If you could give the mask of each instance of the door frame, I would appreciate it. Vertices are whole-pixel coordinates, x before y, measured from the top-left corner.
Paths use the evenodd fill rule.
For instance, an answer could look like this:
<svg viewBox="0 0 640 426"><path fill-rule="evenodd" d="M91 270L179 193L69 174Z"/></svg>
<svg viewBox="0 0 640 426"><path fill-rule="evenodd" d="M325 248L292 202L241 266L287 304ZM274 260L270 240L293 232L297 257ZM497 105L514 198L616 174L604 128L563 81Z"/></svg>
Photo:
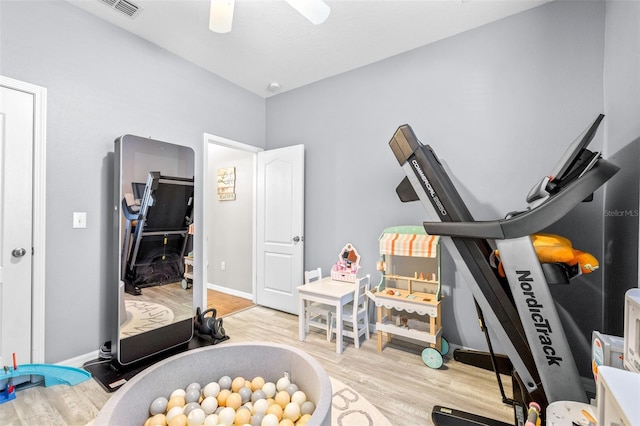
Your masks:
<svg viewBox="0 0 640 426"><path fill-rule="evenodd" d="M45 252L46 196L46 125L47 89L42 87L0 75L0 86L24 92L33 95L34 103L33 164L33 190L32 243L32 290L31 311L32 323L31 338L32 342L31 363L43 363L45 359Z"/></svg>
<svg viewBox="0 0 640 426"><path fill-rule="evenodd" d="M202 164L203 168L203 196L209 193L208 187L210 179L211 173L208 169L209 149L210 144L239 150L254 154L253 155L254 170L257 168L257 154L265 149L207 133L204 133ZM253 200L252 225L253 223L252 236L252 275L252 302L256 303L257 284L256 275L256 260L257 237L256 232L257 210L257 177L254 173L252 196ZM206 203L203 203L203 220L202 228L203 234L201 251L203 259L203 294L200 296L201 306L207 307L208 246L207 239L208 232Z"/></svg>

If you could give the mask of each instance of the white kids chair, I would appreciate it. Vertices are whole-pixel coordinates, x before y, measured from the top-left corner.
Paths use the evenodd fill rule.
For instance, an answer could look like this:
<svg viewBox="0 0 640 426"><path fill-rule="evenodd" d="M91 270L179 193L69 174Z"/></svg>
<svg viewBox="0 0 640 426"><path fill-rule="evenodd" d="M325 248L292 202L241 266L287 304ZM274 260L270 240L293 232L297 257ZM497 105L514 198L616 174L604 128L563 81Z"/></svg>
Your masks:
<svg viewBox="0 0 640 426"><path fill-rule="evenodd" d="M332 316L331 323L331 333L332 335L336 327L342 327L342 336L354 338L355 347L359 349L360 343L360 336L365 335L365 339L369 339L369 329L368 298L366 293L370 288L370 275L356 279L355 286L354 301L343 306L342 315L342 324L333 325L336 316ZM344 325L350 326L346 329Z"/></svg>
<svg viewBox="0 0 640 426"><path fill-rule="evenodd" d="M306 331L308 334L310 326L326 331L328 341L331 341L331 332L332 316L336 310L332 306L323 304L318 302L306 302L308 303L305 316ZM305 284L309 284L322 278L322 272L320 266L319 268L304 272Z"/></svg>

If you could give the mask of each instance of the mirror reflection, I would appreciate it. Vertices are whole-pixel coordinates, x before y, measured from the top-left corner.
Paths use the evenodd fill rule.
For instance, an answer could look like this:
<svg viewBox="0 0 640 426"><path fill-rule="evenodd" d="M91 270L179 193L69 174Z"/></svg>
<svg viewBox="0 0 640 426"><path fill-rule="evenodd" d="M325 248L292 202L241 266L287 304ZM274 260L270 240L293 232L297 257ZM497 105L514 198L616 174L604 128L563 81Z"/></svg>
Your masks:
<svg viewBox="0 0 640 426"><path fill-rule="evenodd" d="M192 269L193 261L194 154L191 148L134 136L126 135L120 139L120 256L119 267L120 293L119 338L124 339L187 319L191 319L193 315Z"/></svg>

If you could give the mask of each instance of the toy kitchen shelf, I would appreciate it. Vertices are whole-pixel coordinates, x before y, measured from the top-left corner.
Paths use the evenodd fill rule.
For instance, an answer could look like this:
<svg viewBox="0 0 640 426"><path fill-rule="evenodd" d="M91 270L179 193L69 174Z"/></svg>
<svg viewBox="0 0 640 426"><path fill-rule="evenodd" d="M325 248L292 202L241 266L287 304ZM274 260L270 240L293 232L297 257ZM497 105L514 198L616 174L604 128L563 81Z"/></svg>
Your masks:
<svg viewBox="0 0 640 426"><path fill-rule="evenodd" d="M442 357L448 350L448 344L442 336L441 313L440 256L439 236L427 235L422 226L397 226L385 229L379 240L381 259L378 263L378 268L383 274L379 285L367 292L368 297L374 302L377 308L376 328L378 337L378 351L382 351L385 343L390 341L393 334L428 344L422 355L423 361L432 368L439 368L442 364ZM416 315L403 315L403 312Z"/></svg>

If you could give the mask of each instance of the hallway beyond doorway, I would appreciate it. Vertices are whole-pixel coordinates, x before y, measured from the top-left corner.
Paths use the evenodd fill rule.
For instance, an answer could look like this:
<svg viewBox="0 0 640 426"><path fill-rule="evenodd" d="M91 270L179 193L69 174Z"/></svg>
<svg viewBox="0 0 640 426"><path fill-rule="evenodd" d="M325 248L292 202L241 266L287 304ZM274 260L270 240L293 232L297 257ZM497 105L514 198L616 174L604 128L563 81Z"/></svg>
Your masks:
<svg viewBox="0 0 640 426"><path fill-rule="evenodd" d="M251 300L231 295L213 290L207 289L207 309L215 308L218 317L222 317L241 311L250 307L255 306Z"/></svg>

